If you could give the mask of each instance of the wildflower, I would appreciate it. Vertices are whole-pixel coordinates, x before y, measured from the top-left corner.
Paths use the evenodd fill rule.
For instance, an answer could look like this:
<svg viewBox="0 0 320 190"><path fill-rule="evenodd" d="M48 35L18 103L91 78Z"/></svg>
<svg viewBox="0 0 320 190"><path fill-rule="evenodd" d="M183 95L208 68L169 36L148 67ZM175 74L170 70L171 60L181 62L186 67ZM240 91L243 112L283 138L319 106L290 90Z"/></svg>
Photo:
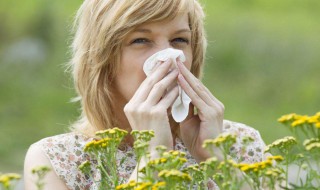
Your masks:
<svg viewBox="0 0 320 190"><path fill-rule="evenodd" d="M305 170L309 168L308 164L305 163L301 165L301 167L304 171Z"/></svg>
<svg viewBox="0 0 320 190"><path fill-rule="evenodd" d="M165 187L166 186L166 182L162 181L158 182L152 186L152 190L158 190L159 187Z"/></svg>
<svg viewBox="0 0 320 190"><path fill-rule="evenodd" d="M172 155L173 157L177 157L178 156L182 157L186 156L186 153L185 153L181 151L174 150L170 150L168 153Z"/></svg>
<svg viewBox="0 0 320 190"><path fill-rule="evenodd" d="M283 172L284 171L282 171L278 168L272 168L268 169L265 173L265 175L270 176L276 178L280 176Z"/></svg>
<svg viewBox="0 0 320 190"><path fill-rule="evenodd" d="M236 167L239 165L232 160L228 160L224 161L220 162L220 163L217 168L220 169L225 168Z"/></svg>
<svg viewBox="0 0 320 190"><path fill-rule="evenodd" d="M152 186L152 183L150 182L142 182L144 183L140 183L135 189L136 190L144 190L149 189L147 188Z"/></svg>
<svg viewBox="0 0 320 190"><path fill-rule="evenodd" d="M242 142L243 144L247 144L251 142L254 142L254 139L250 136L246 136L242 138Z"/></svg>
<svg viewBox="0 0 320 190"><path fill-rule="evenodd" d="M319 151L320 147L320 142L315 142L310 144L309 143L306 147L305 146L306 150L310 151L314 149L318 149Z"/></svg>
<svg viewBox="0 0 320 190"><path fill-rule="evenodd" d="M106 137L113 138L118 138L122 139L125 135L127 135L128 132L122 129L120 129L116 127L115 128L104 130L97 131L95 134L96 134L96 136L103 138L108 138Z"/></svg>
<svg viewBox="0 0 320 190"><path fill-rule="evenodd" d="M116 188L116 190L121 190L130 189L134 189L134 186L135 188L138 184L136 181L132 180L130 181L128 182L130 183L118 185Z"/></svg>
<svg viewBox="0 0 320 190"><path fill-rule="evenodd" d="M238 164L238 166L242 172L243 171L246 172L251 170L257 167L256 166L255 164Z"/></svg>
<svg viewBox="0 0 320 190"><path fill-rule="evenodd" d="M319 118L320 120L320 116L316 115L309 117L307 121L307 122L311 124L314 123L320 122Z"/></svg>
<svg viewBox="0 0 320 190"><path fill-rule="evenodd" d="M160 145L156 147L157 152L158 150L159 155L162 155L167 149L167 147L162 145Z"/></svg>
<svg viewBox="0 0 320 190"><path fill-rule="evenodd" d="M295 138L291 136L286 136L288 137L285 137L281 139L279 139L275 141L267 146L266 147L264 152L271 152L269 151L273 148L278 148L282 153L286 153L291 149L293 145L297 144L297 142Z"/></svg>
<svg viewBox="0 0 320 190"><path fill-rule="evenodd" d="M36 185L38 190L42 190L43 189L45 184L44 179L44 178L47 174L50 170L51 172L51 168L47 166L37 166L39 167L34 167L32 170L32 174L35 174L37 177Z"/></svg>
<svg viewBox="0 0 320 190"><path fill-rule="evenodd" d="M2 183L5 188L9 188L11 184L11 182L15 180L18 180L22 177L18 174L12 173L7 173L9 174L4 174L0 175L0 183L1 185Z"/></svg>
<svg viewBox="0 0 320 190"><path fill-rule="evenodd" d="M291 124L292 127L296 127L297 126L302 125L308 122L309 118L307 115L303 115L305 116L296 116L295 118L295 122L294 120Z"/></svg>
<svg viewBox="0 0 320 190"><path fill-rule="evenodd" d="M290 121L292 121L296 115L295 113L291 113L291 114L284 115L279 118L278 121L278 122L283 123Z"/></svg>
<svg viewBox="0 0 320 190"><path fill-rule="evenodd" d="M267 157L267 160L274 160L278 162L279 161L281 161L285 159L280 155L276 155L278 156L271 156Z"/></svg>
<svg viewBox="0 0 320 190"><path fill-rule="evenodd" d="M200 163L201 166L207 165L208 166L213 166L217 164L218 163L218 159L216 157L213 157L209 158L205 161Z"/></svg>
<svg viewBox="0 0 320 190"><path fill-rule="evenodd" d="M31 172L32 172L32 174L44 175L50 171L51 171L51 168L47 166L36 166L38 167L34 167Z"/></svg>
<svg viewBox="0 0 320 190"><path fill-rule="evenodd" d="M191 181L192 179L190 175L186 173L184 173L178 170L173 169L171 170L163 170L159 172L158 176L162 178L174 181Z"/></svg>
<svg viewBox="0 0 320 190"><path fill-rule="evenodd" d="M87 161L89 160L85 161L78 167L80 171L81 171L85 174L88 174L91 170L91 165L89 161Z"/></svg>
<svg viewBox="0 0 320 190"><path fill-rule="evenodd" d="M191 165L187 167L184 171L188 171L187 170L199 172L201 171L198 164L193 164L195 165Z"/></svg>
<svg viewBox="0 0 320 190"><path fill-rule="evenodd" d="M318 123L315 123L316 128L320 128L320 122L316 122Z"/></svg>
<svg viewBox="0 0 320 190"><path fill-rule="evenodd" d="M232 144L236 142L236 136L232 134L228 133L223 133L221 134L217 137L215 139L211 139L205 140L202 146L203 148L207 148L208 146L213 145L219 146L224 143L227 142L232 143Z"/></svg>
<svg viewBox="0 0 320 190"><path fill-rule="evenodd" d="M311 139L307 139L303 142L303 146L307 146L308 145L316 142L320 142L320 139L316 138L309 138Z"/></svg>
<svg viewBox="0 0 320 190"><path fill-rule="evenodd" d="M237 167L241 169L240 170L247 173L252 172L258 172L264 169L270 167L268 166L272 166L272 160L267 159L267 160L261 162L251 163L252 164L243 163L237 164Z"/></svg>
<svg viewBox="0 0 320 190"><path fill-rule="evenodd" d="M137 130L133 130L132 129L131 134L134 138L135 140L139 140L137 139L149 142L150 141L153 136L154 138L154 131L150 130L140 130L142 131Z"/></svg>

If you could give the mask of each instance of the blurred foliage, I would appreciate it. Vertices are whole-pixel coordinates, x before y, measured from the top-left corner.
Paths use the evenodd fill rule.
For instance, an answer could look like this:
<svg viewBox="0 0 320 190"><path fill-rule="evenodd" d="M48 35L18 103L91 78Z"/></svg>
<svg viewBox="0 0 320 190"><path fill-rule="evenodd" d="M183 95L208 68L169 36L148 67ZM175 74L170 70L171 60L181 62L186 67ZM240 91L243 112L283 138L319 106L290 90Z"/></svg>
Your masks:
<svg viewBox="0 0 320 190"><path fill-rule="evenodd" d="M214 0L202 0L207 14L206 25L209 43L207 55L207 63L204 74L204 82L217 98L223 102L226 108L225 118L247 124L259 130L267 144L285 135L287 131L278 124L276 120L281 115L292 112L310 114L319 111L320 105L320 56L319 52L320 48L320 1L316 0L242 0L228 0L224 1ZM70 76L65 73L65 64L70 57L68 53L72 36L70 32L74 15L82 1L71 0L67 1L31 0L20 1L18 6L16 1L5 0L0 2L0 138L0 168L1 172L12 171L22 172L24 156L30 144L46 136L66 132L70 123L74 121L79 114L79 105L70 102L71 98L75 96Z"/></svg>

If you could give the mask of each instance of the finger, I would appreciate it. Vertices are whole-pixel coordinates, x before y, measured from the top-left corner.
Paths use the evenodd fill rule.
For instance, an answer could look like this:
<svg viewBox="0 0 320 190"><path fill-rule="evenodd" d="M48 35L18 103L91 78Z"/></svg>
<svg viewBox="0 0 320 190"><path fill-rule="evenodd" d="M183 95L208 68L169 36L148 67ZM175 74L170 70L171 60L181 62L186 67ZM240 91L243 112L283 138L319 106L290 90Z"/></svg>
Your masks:
<svg viewBox="0 0 320 190"><path fill-rule="evenodd" d="M178 81L181 87L186 93L190 98L192 102L197 108L202 109L206 108L208 106L205 101L201 98L199 96L192 88L182 75L183 74L179 74L178 77Z"/></svg>
<svg viewBox="0 0 320 190"><path fill-rule="evenodd" d="M158 103L161 98L166 92L170 87L176 83L177 77L179 73L177 69L176 69L171 72L165 77L160 81L154 85L150 92L149 96L147 98L146 103L152 105L154 105Z"/></svg>
<svg viewBox="0 0 320 190"><path fill-rule="evenodd" d="M180 72L184 78L189 84L193 90L197 93L199 97L203 99L207 104L212 106L215 104L220 104L220 101L212 95L212 94L209 89L204 86L201 81L192 74L184 65L184 64L179 61L178 60L177 64Z"/></svg>
<svg viewBox="0 0 320 190"><path fill-rule="evenodd" d="M176 86L170 90L160 101L158 104L160 107L161 105L163 109L167 109L172 106L174 102L177 98L179 94L179 88L180 87Z"/></svg>
<svg viewBox="0 0 320 190"><path fill-rule="evenodd" d="M141 84L135 93L131 100L141 102L145 101L149 94L153 86L165 76L166 76L168 72L171 67L172 62L169 60L160 64L157 69L148 76Z"/></svg>

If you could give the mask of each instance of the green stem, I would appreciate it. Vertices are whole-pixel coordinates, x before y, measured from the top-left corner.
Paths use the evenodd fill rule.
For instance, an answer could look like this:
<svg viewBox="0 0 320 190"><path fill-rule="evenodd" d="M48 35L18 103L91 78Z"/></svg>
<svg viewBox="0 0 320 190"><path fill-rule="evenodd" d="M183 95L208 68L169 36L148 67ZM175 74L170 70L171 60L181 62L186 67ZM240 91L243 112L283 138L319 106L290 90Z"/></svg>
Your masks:
<svg viewBox="0 0 320 190"><path fill-rule="evenodd" d="M108 180L107 183L109 185L108 181L109 182L112 182L112 179L108 173L105 169L101 161L100 156L98 159L98 165L100 169L101 173L102 171L101 175L101 181L103 181L102 177L104 176L102 174L105 174Z"/></svg>
<svg viewBox="0 0 320 190"><path fill-rule="evenodd" d="M301 169L301 165L300 164L298 171L296 179L296 182L295 182L297 185L300 175Z"/></svg>

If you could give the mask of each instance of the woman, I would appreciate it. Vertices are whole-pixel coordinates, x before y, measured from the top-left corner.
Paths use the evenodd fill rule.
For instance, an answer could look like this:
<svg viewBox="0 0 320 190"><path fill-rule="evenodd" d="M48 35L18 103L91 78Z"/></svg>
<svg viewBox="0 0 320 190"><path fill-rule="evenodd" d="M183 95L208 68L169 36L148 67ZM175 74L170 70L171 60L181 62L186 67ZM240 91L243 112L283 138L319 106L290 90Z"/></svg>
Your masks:
<svg viewBox="0 0 320 190"><path fill-rule="evenodd" d="M46 189L95 189L91 179L85 179L84 175L77 169L81 162L90 159L83 151L84 144L91 140L96 131L109 128L118 127L128 131L135 130L154 130L156 136L151 140L149 148L152 158L156 158L155 147L159 145L164 145L171 149L186 151L190 158L188 164L203 161L212 155L201 147L204 140L214 138L222 132L227 131L235 133L239 141L232 149L237 156L233 159L248 162L262 161L264 145L258 132L244 125L224 120L224 105L200 82L201 71L203 66L206 43L203 26L204 11L196 0L140 0L130 1L108 0L85 0L80 8L76 18L76 32L73 44L73 57L71 63L75 85L82 108L81 118L72 126L72 132L44 139L32 145L28 151L25 162L25 183L26 189L34 189L32 177L30 173L31 168L38 165L50 165L54 170L46 176ZM143 65L147 58L157 52L168 48L172 48L182 50L186 58L184 63L178 60L175 67L172 61L160 62L147 78L143 70ZM180 123L174 121L169 111L179 92L177 83L191 99L189 113L186 119ZM137 162L132 158L126 163L118 167L120 178L124 180L135 179ZM248 135L254 138L255 142L249 145L246 152L241 151L240 137ZM119 156L126 156L126 152L133 144L133 139L129 137L124 140L124 150L119 150ZM215 150L217 158L222 156ZM143 167L145 163L141 162L138 166Z"/></svg>

